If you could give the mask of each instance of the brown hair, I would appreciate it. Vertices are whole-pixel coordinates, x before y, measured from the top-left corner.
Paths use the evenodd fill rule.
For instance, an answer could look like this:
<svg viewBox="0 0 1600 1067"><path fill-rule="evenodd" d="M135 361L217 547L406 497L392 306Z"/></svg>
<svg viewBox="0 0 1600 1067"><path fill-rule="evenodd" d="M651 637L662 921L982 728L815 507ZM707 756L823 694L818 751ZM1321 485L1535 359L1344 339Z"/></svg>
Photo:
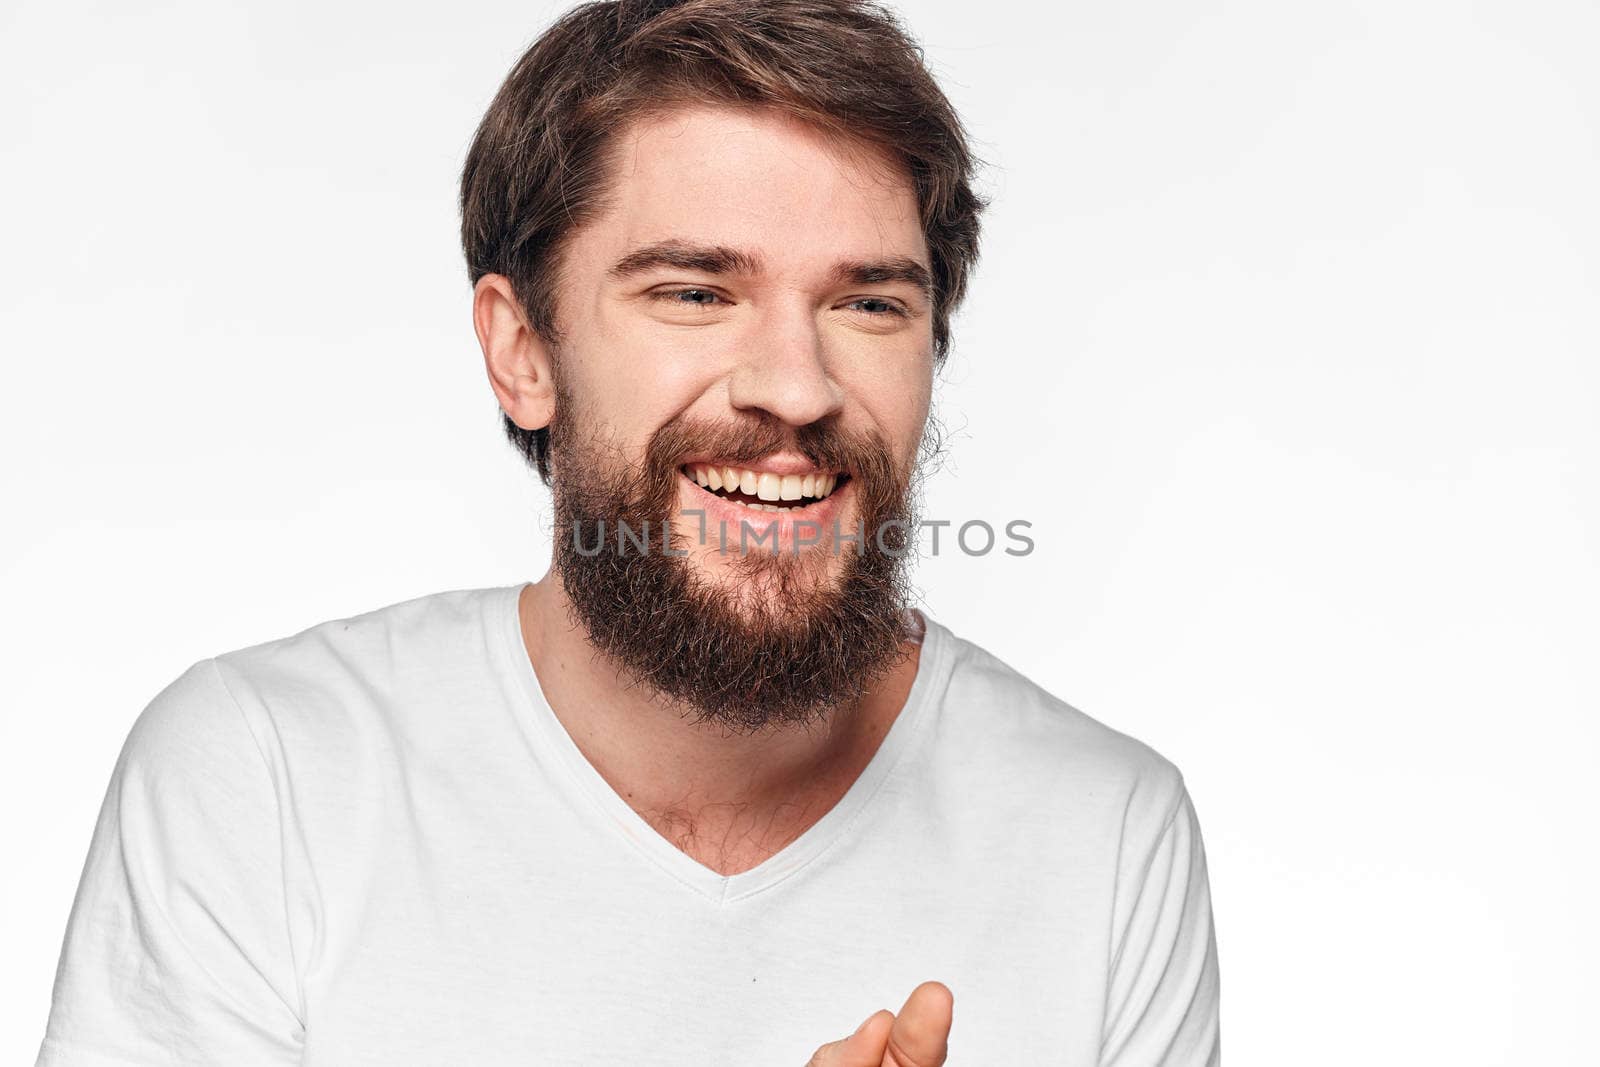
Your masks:
<svg viewBox="0 0 1600 1067"><path fill-rule="evenodd" d="M933 338L938 362L949 349L949 315L960 302L978 250L978 215L985 204L970 186L976 164L959 117L922 62L921 50L890 12L869 0L604 0L581 5L565 14L523 54L504 81L478 127L461 175L462 245L473 285L487 272L507 275L531 325L547 342L558 340L555 299L563 242L596 213L605 192L613 135L641 117L689 102L772 108L796 116L826 132L879 148L905 165L917 195L934 281ZM523 430L502 413L506 435L548 483L548 430Z"/></svg>

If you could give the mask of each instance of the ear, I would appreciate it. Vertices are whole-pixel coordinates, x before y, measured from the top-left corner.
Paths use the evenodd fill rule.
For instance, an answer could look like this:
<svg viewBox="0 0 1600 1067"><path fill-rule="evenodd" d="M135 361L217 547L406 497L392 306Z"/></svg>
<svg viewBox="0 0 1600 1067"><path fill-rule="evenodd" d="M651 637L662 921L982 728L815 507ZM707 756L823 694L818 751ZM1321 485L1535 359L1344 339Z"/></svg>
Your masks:
<svg viewBox="0 0 1600 1067"><path fill-rule="evenodd" d="M555 397L552 362L548 346L530 326L516 297L509 278L499 274L485 274L475 285L473 299L473 323L484 357L490 383L502 409L517 426L529 431L547 427L554 415Z"/></svg>

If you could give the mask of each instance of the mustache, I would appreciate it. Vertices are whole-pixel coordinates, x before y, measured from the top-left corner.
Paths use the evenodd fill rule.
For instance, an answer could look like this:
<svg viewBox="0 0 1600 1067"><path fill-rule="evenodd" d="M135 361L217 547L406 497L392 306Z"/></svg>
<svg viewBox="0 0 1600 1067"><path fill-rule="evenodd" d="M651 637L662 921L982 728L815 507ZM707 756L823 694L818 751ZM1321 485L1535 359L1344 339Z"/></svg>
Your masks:
<svg viewBox="0 0 1600 1067"><path fill-rule="evenodd" d="M820 468L843 471L858 479L894 480L894 465L888 445L878 434L843 430L835 421L821 421L795 427L763 414L748 420L700 420L681 416L663 425L653 434L646 451L645 465L650 476L667 477L690 456L709 456L728 463L753 464L779 452L793 452L801 455Z"/></svg>

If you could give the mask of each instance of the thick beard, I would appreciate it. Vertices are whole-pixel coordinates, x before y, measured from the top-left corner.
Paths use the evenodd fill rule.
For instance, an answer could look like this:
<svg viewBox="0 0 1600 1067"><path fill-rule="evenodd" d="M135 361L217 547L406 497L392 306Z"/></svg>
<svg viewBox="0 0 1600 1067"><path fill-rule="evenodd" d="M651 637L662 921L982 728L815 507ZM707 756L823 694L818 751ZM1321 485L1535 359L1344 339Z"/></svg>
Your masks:
<svg viewBox="0 0 1600 1067"><path fill-rule="evenodd" d="M693 714L696 721L750 734L771 726L801 726L824 720L835 707L852 705L908 654L909 571L915 504L910 472L901 473L879 437L849 437L825 422L794 430L766 417L754 422L711 424L674 419L653 435L642 467L620 466L571 423L574 408L567 402L567 424L550 428L555 521L554 563L577 623L629 679ZM694 571L691 559L662 552L662 533L679 503L679 465L684 456L714 454L731 463L752 463L785 447L796 450L824 469L850 471L857 512L865 531L860 550L814 545L797 555L763 551L727 556L727 574L720 585ZM651 531L649 551L618 550L617 527ZM843 570L831 581L826 571L829 551L843 551ZM694 549L673 531L673 549Z"/></svg>

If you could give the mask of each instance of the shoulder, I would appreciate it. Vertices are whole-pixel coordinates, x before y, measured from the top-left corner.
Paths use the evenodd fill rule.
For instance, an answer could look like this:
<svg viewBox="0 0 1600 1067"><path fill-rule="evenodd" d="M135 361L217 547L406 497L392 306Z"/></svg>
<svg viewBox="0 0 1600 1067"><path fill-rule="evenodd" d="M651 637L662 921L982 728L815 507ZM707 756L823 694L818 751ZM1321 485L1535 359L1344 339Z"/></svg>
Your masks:
<svg viewBox="0 0 1600 1067"><path fill-rule="evenodd" d="M191 664L148 701L131 726L117 763L124 777L137 777L156 767L191 769L196 776L208 775L207 767L218 771L233 763L247 765L255 757L253 740L213 660L208 658Z"/></svg>
<svg viewBox="0 0 1600 1067"><path fill-rule="evenodd" d="M353 615L326 620L274 639L218 653L214 658L225 678L289 685L335 674L365 673L402 668L405 657L446 659L453 653L476 648L482 640L486 606L498 595L510 597L516 590L511 587L488 587L431 593Z"/></svg>
<svg viewBox="0 0 1600 1067"><path fill-rule="evenodd" d="M496 604L512 610L517 587L486 587L428 594L345 617L329 619L270 640L220 652L190 666L151 701L132 728L128 745L140 757L169 766L184 762L203 766L221 747L275 765L280 749L300 743L337 746L359 734L370 733L374 718L396 714L409 700L483 684L485 644L499 636L488 631Z"/></svg>
<svg viewBox="0 0 1600 1067"><path fill-rule="evenodd" d="M289 714L311 708L346 708L390 703L389 698L466 684L481 684L487 644L500 636L493 632L493 609L500 605L513 612L517 587L488 587L440 592L401 601L350 616L326 620L278 638L217 654L213 659L223 680L248 713L258 706Z"/></svg>
<svg viewBox="0 0 1600 1067"><path fill-rule="evenodd" d="M966 754L963 760L977 772L1032 799L1053 797L1080 810L1099 810L1127 821L1159 826L1173 815L1186 794L1183 776L1176 764L1147 742L1115 728L1053 694L990 651L931 621L929 627L939 627L950 661L940 731L949 752Z"/></svg>

